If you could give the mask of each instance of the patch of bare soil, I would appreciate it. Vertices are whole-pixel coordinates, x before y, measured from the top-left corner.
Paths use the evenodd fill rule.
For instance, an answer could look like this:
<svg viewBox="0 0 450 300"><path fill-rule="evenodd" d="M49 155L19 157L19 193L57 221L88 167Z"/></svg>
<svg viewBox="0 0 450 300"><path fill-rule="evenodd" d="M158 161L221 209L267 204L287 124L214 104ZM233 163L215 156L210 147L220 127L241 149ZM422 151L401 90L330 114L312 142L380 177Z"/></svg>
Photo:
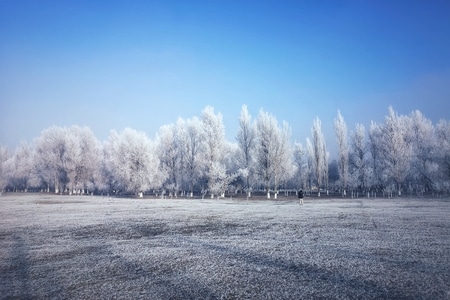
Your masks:
<svg viewBox="0 0 450 300"><path fill-rule="evenodd" d="M450 201L443 199L305 199L305 205L301 206L294 200L285 199L273 201L121 199L95 197L63 196L46 199L43 195L17 196L11 194L0 197L0 299L42 298L95 299L288 299L316 298L337 299L450 299Z"/></svg>

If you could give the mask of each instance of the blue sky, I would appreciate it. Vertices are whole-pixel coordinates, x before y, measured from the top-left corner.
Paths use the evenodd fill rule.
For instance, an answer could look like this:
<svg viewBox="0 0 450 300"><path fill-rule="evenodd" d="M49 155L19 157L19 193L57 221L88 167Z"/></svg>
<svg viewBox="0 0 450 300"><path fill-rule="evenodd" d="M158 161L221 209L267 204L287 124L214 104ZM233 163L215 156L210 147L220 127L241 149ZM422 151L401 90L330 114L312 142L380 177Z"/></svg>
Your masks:
<svg viewBox="0 0 450 300"><path fill-rule="evenodd" d="M292 140L303 142L310 133L313 119L317 116L321 119L329 148L335 147L333 121L339 109L351 131L358 122L368 127L371 120L382 122L390 104L402 115L418 109L434 122L450 118L450 1L177 1L45 1L0 0L0 143L14 149L22 140L30 142L49 126L88 125L100 140L106 139L111 129L121 130L125 127L143 130L152 138L161 125L175 122L178 117L189 118L199 114L207 104L223 114L227 138L234 141L241 106L246 103L252 116L256 118L260 107L271 113L280 121L285 120L292 126Z"/></svg>

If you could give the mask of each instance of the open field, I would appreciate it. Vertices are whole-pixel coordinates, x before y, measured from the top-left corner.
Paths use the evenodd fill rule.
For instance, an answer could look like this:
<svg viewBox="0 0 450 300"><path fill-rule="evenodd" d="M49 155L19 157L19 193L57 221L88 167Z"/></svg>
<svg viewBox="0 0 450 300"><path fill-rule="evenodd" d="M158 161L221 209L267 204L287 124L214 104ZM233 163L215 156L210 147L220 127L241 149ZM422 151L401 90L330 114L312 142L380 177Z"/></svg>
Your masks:
<svg viewBox="0 0 450 300"><path fill-rule="evenodd" d="M444 199L305 199L305 206L299 206L295 200L281 199L274 201L216 200L174 200L134 199L81 196L59 196L44 194L7 194L0 197L0 298L5 299L27 298L118 299L296 299L302 298L353 299L411 298L450 299L450 200Z"/></svg>

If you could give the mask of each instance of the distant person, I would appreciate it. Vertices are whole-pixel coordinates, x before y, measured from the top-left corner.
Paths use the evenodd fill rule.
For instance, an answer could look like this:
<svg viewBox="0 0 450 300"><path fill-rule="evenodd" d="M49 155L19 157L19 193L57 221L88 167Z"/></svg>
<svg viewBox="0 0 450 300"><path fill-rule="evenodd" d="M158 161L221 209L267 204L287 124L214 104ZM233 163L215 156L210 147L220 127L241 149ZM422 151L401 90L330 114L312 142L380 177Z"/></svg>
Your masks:
<svg viewBox="0 0 450 300"><path fill-rule="evenodd" d="M303 201L304 195L302 188L301 191L300 189L298 193L299 203L301 205L303 205Z"/></svg>

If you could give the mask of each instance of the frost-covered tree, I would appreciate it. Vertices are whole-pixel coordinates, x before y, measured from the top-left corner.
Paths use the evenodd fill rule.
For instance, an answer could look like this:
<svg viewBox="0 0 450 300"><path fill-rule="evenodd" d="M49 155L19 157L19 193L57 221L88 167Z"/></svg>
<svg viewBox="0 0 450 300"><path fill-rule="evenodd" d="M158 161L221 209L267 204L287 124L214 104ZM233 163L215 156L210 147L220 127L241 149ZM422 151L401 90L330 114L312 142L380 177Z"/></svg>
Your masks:
<svg viewBox="0 0 450 300"><path fill-rule="evenodd" d="M436 137L438 145L436 159L440 166L441 180L435 183L437 189L450 191L450 121L446 120L440 120L436 126Z"/></svg>
<svg viewBox="0 0 450 300"><path fill-rule="evenodd" d="M105 184L100 171L103 158L103 154L102 143L97 139L92 131L89 127L82 127L78 129L79 133L79 146L81 149L82 154L80 163L77 170L78 186L82 193L92 193L96 189L101 190L105 190Z"/></svg>
<svg viewBox="0 0 450 300"><path fill-rule="evenodd" d="M435 159L437 154L436 151L438 145L436 141L435 129L431 121L425 118L420 111L416 110L410 115L411 122L413 155L412 160L412 177L416 182L418 186L418 192L423 192L432 188L433 184L439 175L438 174L438 168L439 166Z"/></svg>
<svg viewBox="0 0 450 300"><path fill-rule="evenodd" d="M323 150L325 154L324 158L323 167L323 181L324 185L327 195L329 194L329 162L330 154L328 150L327 152L326 145L324 142L323 147L324 148Z"/></svg>
<svg viewBox="0 0 450 300"><path fill-rule="evenodd" d="M118 178L115 173L114 165L109 162L114 159L111 155L113 154L109 147L110 142L107 140L102 142L102 147L101 156L102 158L100 168L100 178L102 179L101 183L102 183L100 190L108 195L112 192L118 192L121 188L120 182L118 182Z"/></svg>
<svg viewBox="0 0 450 300"><path fill-rule="evenodd" d="M361 192L365 190L368 186L369 167L367 160L367 152L368 150L365 135L365 127L361 124L357 124L355 130L351 134L351 139L350 144L351 146L349 164L351 171L351 178L352 186Z"/></svg>
<svg viewBox="0 0 450 300"><path fill-rule="evenodd" d="M315 166L314 157L315 159L314 152L314 148L312 143L310 139L306 137L306 145L307 165L307 172L308 184L308 188L311 192L313 184L313 181L315 177Z"/></svg>
<svg viewBox="0 0 450 300"><path fill-rule="evenodd" d="M5 146L0 146L0 195L3 190L4 190L8 183L9 174L7 168L6 162L10 159L11 156L8 150Z"/></svg>
<svg viewBox="0 0 450 300"><path fill-rule="evenodd" d="M219 162L224 152L225 134L225 128L223 124L222 115L221 113L215 113L213 107L207 106L202 112L202 124L204 137L206 148L206 158L207 164L211 165L215 162Z"/></svg>
<svg viewBox="0 0 450 300"><path fill-rule="evenodd" d="M289 180L292 175L292 164L293 166L291 148L290 141L291 129L287 122L283 122L283 126L277 129L278 133L277 142L275 145L275 151L273 159L273 173L274 179L275 197L276 197L280 183Z"/></svg>
<svg viewBox="0 0 450 300"><path fill-rule="evenodd" d="M218 163L214 163L211 170L212 174L212 178L216 178L209 187L212 194L218 197L224 197L226 191L230 191L230 189L236 190L235 185L235 181L239 174L236 163L236 155L238 148L236 144L226 143L224 145L224 151L228 154L224 156L222 162Z"/></svg>
<svg viewBox="0 0 450 300"><path fill-rule="evenodd" d="M110 171L115 180L118 188L124 191L135 193L137 195L152 188L159 188L167 176L165 172L159 168L159 162L153 142L147 136L144 132L140 132L126 127L122 132L111 131L110 135L104 146L107 154L107 162Z"/></svg>
<svg viewBox="0 0 450 300"><path fill-rule="evenodd" d="M194 188L197 184L199 180L203 175L205 170L203 157L205 150L204 137L202 123L197 117L185 120L180 118L177 122L177 128L181 152L182 176L183 185L186 186L190 193L191 198L193 196Z"/></svg>
<svg viewBox="0 0 450 300"><path fill-rule="evenodd" d="M388 180L391 179L395 182L399 197L402 193L402 186L406 178L410 173L413 150L412 146L411 129L411 124L410 119L406 116L400 116L394 111L392 107L389 107L389 111L382 128L382 139L380 144L384 168L383 169Z"/></svg>
<svg viewBox="0 0 450 300"><path fill-rule="evenodd" d="M383 150L382 143L383 145L382 134L382 126L374 122L371 122L369 130L369 148L371 160L370 168L371 168L373 176L371 181L370 186L378 190L383 188L383 154Z"/></svg>
<svg viewBox="0 0 450 300"><path fill-rule="evenodd" d="M318 191L318 195L320 198L320 191L323 181L326 165L325 167L326 157L326 153L325 140L322 132L320 119L317 116L314 120L312 129L313 145L314 164L315 174L315 178L317 185Z"/></svg>
<svg viewBox="0 0 450 300"><path fill-rule="evenodd" d="M300 143L295 143L294 145L293 156L293 162L295 166L294 181L296 190L303 189L307 188L306 187L307 177L308 172L307 169L307 163L308 159L306 150L302 144Z"/></svg>
<svg viewBox="0 0 450 300"><path fill-rule="evenodd" d="M9 182L13 188L14 191L20 191L27 192L30 187L35 187L40 185L40 181L35 174L33 164L34 164L33 157L33 149L28 143L22 142L18 147L15 152L13 156L9 159L8 163L9 175Z"/></svg>
<svg viewBox="0 0 450 300"><path fill-rule="evenodd" d="M177 126L173 124L165 125L160 128L156 138L156 145L157 153L162 169L166 172L168 176L164 184L164 188L170 190L172 195L176 197L178 192L181 181L182 169L182 157L179 139L178 135Z"/></svg>
<svg viewBox="0 0 450 300"><path fill-rule="evenodd" d="M53 126L42 131L35 143L35 155L34 160L36 173L44 184L47 186L47 190L54 189L55 193L63 192L69 182L68 171L67 166L70 162L70 156L68 155L67 134L67 129L61 127Z"/></svg>
<svg viewBox="0 0 450 300"><path fill-rule="evenodd" d="M346 195L346 191L348 183L349 175L348 171L349 165L349 154L347 136L347 127L343 117L339 110L338 115L334 122L334 126L338 148L338 165L339 177L343 196Z"/></svg>
<svg viewBox="0 0 450 300"><path fill-rule="evenodd" d="M0 147L0 192L8 185L14 189L26 191L29 187L40 186L56 192L82 193L96 189L103 191L114 189L136 193L153 188L168 189L175 193L189 191L192 197L194 190L200 190L220 196L227 191L251 190L252 187L263 186L270 198L270 191L274 190L276 195L279 187L290 187L310 189L316 185L320 196L320 189L328 187L328 179L339 177L342 190L350 188L359 192L388 192L390 196L395 189L400 196L404 189L421 193L428 191L438 192L450 190L450 122L443 119L435 126L417 110L407 116L399 115L390 107L384 123L378 124L372 122L366 139L364 126L358 124L347 142L347 127L339 110L334 125L339 152L338 161L328 164L329 157L319 118L314 119L311 139L307 138L305 148L300 144L290 145L291 129L285 121L280 127L275 117L261 109L257 119L253 122L245 104L241 111L236 143L231 144L226 141L222 115L209 106L202 111L201 118L179 119L176 123L160 127L155 144L141 132L126 128L121 134L114 131L102 146L88 127L73 126L68 128L54 126L43 130L31 145L21 144L11 156L5 147ZM329 170L333 166L333 175Z"/></svg>
<svg viewBox="0 0 450 300"><path fill-rule="evenodd" d="M112 179L112 174L108 173L108 169L107 168L105 151L103 147L103 143L98 142L98 162L97 166L94 171L92 179L92 183L94 188L103 195L103 193L109 194L109 191L113 188ZM90 190L92 187L89 187Z"/></svg>
<svg viewBox="0 0 450 300"><path fill-rule="evenodd" d="M75 130L64 128L66 132L65 139L65 150L64 154L65 160L64 166L67 179L66 187L70 193L68 194L76 193L80 186L78 173L81 171L79 167L80 163L82 159L82 155L81 148L79 142L79 138L77 130Z"/></svg>
<svg viewBox="0 0 450 300"><path fill-rule="evenodd" d="M255 139L256 135L255 131L255 127L251 120L251 116L249 113L246 105L243 105L241 111L239 121L239 126L238 133L236 139L239 147L239 151L237 155L237 162L240 169L241 176L243 177L244 185L244 189L250 193L253 183L254 170L255 150Z"/></svg>
<svg viewBox="0 0 450 300"><path fill-rule="evenodd" d="M91 130L87 127L73 126L67 129L66 142L66 153L68 158L66 165L67 170L69 194L75 193L82 194L92 192L96 186L96 184L99 180L97 173L100 166L100 157L101 149L100 144Z"/></svg>
<svg viewBox="0 0 450 300"><path fill-rule="evenodd" d="M279 134L277 121L274 116L261 109L256 122L256 135L257 139L256 150L256 163L257 173L262 181L268 197L270 199L270 190L275 168L275 158L277 145L280 139Z"/></svg>
<svg viewBox="0 0 450 300"><path fill-rule="evenodd" d="M225 147L225 128L223 124L221 113L215 113L213 107L207 106L202 112L202 123L205 146L205 157L206 175L208 182L208 189L211 193L211 197L213 198L213 191L215 186L217 186L216 181L219 181L226 176L226 170L223 166L223 159ZM220 173L219 171L223 171L225 173Z"/></svg>
<svg viewBox="0 0 450 300"><path fill-rule="evenodd" d="M277 120L274 116L262 110L260 110L256 123L256 171L267 193L268 199L270 196L270 191L272 184L275 190L275 195L278 191L278 187L281 182L290 179L292 167L292 159L290 143L290 127L285 121L282 127L279 127Z"/></svg>
<svg viewBox="0 0 450 300"><path fill-rule="evenodd" d="M328 165L328 174L329 180L330 182L339 184L339 178L338 163L336 159L333 159ZM351 177L349 177L349 186L351 183Z"/></svg>
<svg viewBox="0 0 450 300"><path fill-rule="evenodd" d="M241 151L237 143L232 143L227 141L225 144L225 153L223 161L224 165L225 165L228 184L226 187L230 193L236 193L242 190L242 182L239 178L242 174L239 164L240 151ZM222 193L226 191L224 190Z"/></svg>

